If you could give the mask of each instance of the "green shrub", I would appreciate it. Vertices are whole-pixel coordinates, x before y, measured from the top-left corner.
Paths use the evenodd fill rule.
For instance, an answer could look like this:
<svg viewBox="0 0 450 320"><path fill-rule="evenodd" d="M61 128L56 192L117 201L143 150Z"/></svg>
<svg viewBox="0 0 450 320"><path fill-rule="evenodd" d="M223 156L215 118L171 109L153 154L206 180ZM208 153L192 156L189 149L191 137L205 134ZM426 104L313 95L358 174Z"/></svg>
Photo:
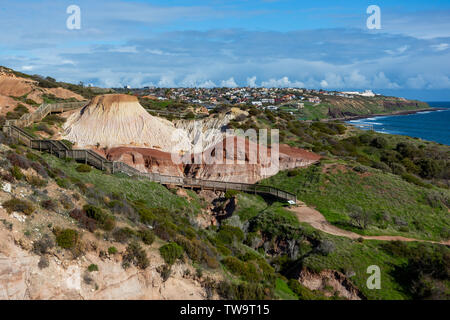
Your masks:
<svg viewBox="0 0 450 320"><path fill-rule="evenodd" d="M21 180L24 176L24 175L21 170L18 166L14 165L11 169L11 173L13 177L17 180Z"/></svg>
<svg viewBox="0 0 450 320"><path fill-rule="evenodd" d="M432 186L424 182L418 177L411 174L405 173L403 175L402 173L402 178L406 181L422 187L428 188L432 188L430 187Z"/></svg>
<svg viewBox="0 0 450 320"><path fill-rule="evenodd" d="M41 188L47 185L47 181L39 178L39 177L32 175L34 176L28 176L26 179L28 183L32 186L36 187Z"/></svg>
<svg viewBox="0 0 450 320"><path fill-rule="evenodd" d="M222 281L218 283L217 290L218 294L224 299L229 300L261 300L270 299L272 294L270 291L266 290L262 285L258 284L242 282L237 284L226 281Z"/></svg>
<svg viewBox="0 0 450 320"><path fill-rule="evenodd" d="M65 189L69 189L71 185L68 179L60 178L56 177L55 180L58 186Z"/></svg>
<svg viewBox="0 0 450 320"><path fill-rule="evenodd" d="M244 239L244 234L240 228L231 226L226 225L222 226L217 234L216 239L221 242L225 244L230 244L234 243L234 241L242 242Z"/></svg>
<svg viewBox="0 0 450 320"><path fill-rule="evenodd" d="M99 271L98 265L94 264L92 264L88 266L88 271L90 272Z"/></svg>
<svg viewBox="0 0 450 320"><path fill-rule="evenodd" d="M226 256L231 255L231 250L226 247L222 245L217 245L216 247L220 254L223 254L221 255Z"/></svg>
<svg viewBox="0 0 450 320"><path fill-rule="evenodd" d="M108 253L112 255L112 254L116 254L118 251L116 247L112 246L108 248Z"/></svg>
<svg viewBox="0 0 450 320"><path fill-rule="evenodd" d="M316 300L318 297L310 290L301 284L300 284L298 280L294 279L290 279L288 283L289 288L299 297L299 300Z"/></svg>
<svg viewBox="0 0 450 320"><path fill-rule="evenodd" d="M135 237L136 237L136 232L132 229L128 227L124 227L124 228L115 229L112 234L113 237L115 241L122 243L126 243L127 242Z"/></svg>
<svg viewBox="0 0 450 320"><path fill-rule="evenodd" d="M86 212L86 216L97 221L98 225L103 229L107 231L110 231L114 229L115 223L115 222L112 216L104 212L102 209L92 205L86 205L82 207L85 212Z"/></svg>
<svg viewBox="0 0 450 320"><path fill-rule="evenodd" d="M177 259L181 258L184 252L184 248L173 242L162 246L159 250L161 255L165 261L168 265L172 265Z"/></svg>
<svg viewBox="0 0 450 320"><path fill-rule="evenodd" d="M149 265L149 261L146 253L144 249L136 242L131 242L133 243L129 244L123 257L123 267L125 268L129 267L131 263L141 269L146 269Z"/></svg>
<svg viewBox="0 0 450 320"><path fill-rule="evenodd" d="M56 243L61 247L65 249L71 249L75 247L78 241L79 237L78 233L76 230L70 229L63 229L65 230L58 231L56 235Z"/></svg>
<svg viewBox="0 0 450 320"><path fill-rule="evenodd" d="M239 192L236 190L227 190L225 193L224 197L227 199L230 199L236 196Z"/></svg>
<svg viewBox="0 0 450 320"><path fill-rule="evenodd" d="M15 198L6 201L2 203L2 205L7 211L9 213L16 211L17 212L21 212L25 214L26 215L31 215L35 210L35 209L32 203L28 201Z"/></svg>
<svg viewBox="0 0 450 320"><path fill-rule="evenodd" d="M86 164L79 164L81 165L77 166L76 170L79 172L84 173L88 173L92 170L91 166L90 166Z"/></svg>
<svg viewBox="0 0 450 320"><path fill-rule="evenodd" d="M227 256L222 261L223 265L232 273L238 276L240 276L245 280L253 282L259 282L262 278L261 270L251 261L249 262L244 262L232 256Z"/></svg>
<svg viewBox="0 0 450 320"><path fill-rule="evenodd" d="M386 139L383 137L375 137L371 142L371 146L381 149L385 149L386 148L388 143Z"/></svg>
<svg viewBox="0 0 450 320"><path fill-rule="evenodd" d="M153 232L147 229L143 229L138 231L138 235L143 242L143 243L147 245L151 245L154 241L155 240L155 236Z"/></svg>

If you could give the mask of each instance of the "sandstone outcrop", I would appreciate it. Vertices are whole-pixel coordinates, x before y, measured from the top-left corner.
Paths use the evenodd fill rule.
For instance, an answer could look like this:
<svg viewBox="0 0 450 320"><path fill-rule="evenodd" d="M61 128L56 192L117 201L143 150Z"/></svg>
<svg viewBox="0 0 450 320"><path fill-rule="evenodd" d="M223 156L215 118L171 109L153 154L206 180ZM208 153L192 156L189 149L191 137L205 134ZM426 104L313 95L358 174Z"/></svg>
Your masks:
<svg viewBox="0 0 450 320"><path fill-rule="evenodd" d="M139 104L138 99L134 96L122 94L110 94L95 97L88 105L70 116L64 126L64 138L73 142L79 147L99 146L106 147L117 147L124 146L143 147L161 150L168 152L172 152L175 145L181 150L189 150L190 143L186 136L176 130L175 126L168 121L152 116Z"/></svg>

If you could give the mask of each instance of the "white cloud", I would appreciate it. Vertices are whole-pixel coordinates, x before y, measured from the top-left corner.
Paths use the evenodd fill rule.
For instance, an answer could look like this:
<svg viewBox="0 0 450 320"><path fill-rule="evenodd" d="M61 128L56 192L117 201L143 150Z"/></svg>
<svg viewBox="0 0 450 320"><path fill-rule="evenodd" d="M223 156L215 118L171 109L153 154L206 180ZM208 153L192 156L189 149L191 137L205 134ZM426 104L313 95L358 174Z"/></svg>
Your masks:
<svg viewBox="0 0 450 320"><path fill-rule="evenodd" d="M120 47L116 47L109 50L110 52L127 53L138 53L137 48L134 46L124 46Z"/></svg>
<svg viewBox="0 0 450 320"><path fill-rule="evenodd" d="M287 76L285 76L279 79L270 79L267 81L263 81L262 84L263 87L285 87L283 88L290 87L305 87L304 83L300 81L295 81L291 82Z"/></svg>
<svg viewBox="0 0 450 320"><path fill-rule="evenodd" d="M440 52L438 51L443 51L449 48L449 44L447 43L442 43L435 45L431 45L431 46L434 50Z"/></svg>
<svg viewBox="0 0 450 320"><path fill-rule="evenodd" d="M30 71L34 69L34 67L29 65L25 65L21 67L21 70L24 71Z"/></svg>
<svg viewBox="0 0 450 320"><path fill-rule="evenodd" d="M174 78L172 76L164 75L163 75L160 79L158 83L158 87L175 87L177 86L174 81Z"/></svg>
<svg viewBox="0 0 450 320"><path fill-rule="evenodd" d="M233 77L232 77L227 80L223 80L221 81L221 85L219 86L223 87L227 87L231 88L236 87L238 86Z"/></svg>
<svg viewBox="0 0 450 320"><path fill-rule="evenodd" d="M391 55L397 55L405 53L409 47L410 46L407 45L400 47L393 50L387 49L389 50L385 50L385 52Z"/></svg>
<svg viewBox="0 0 450 320"><path fill-rule="evenodd" d="M256 81L257 77L255 76L251 77L248 77L247 80L247 85L250 87L257 87Z"/></svg>

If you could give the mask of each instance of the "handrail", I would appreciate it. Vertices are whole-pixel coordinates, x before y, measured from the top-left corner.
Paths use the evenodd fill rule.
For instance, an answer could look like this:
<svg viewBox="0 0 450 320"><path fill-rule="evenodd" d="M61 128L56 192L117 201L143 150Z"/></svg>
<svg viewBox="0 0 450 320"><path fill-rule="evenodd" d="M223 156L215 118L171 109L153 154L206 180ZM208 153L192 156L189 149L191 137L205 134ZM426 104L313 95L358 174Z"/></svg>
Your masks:
<svg viewBox="0 0 450 320"><path fill-rule="evenodd" d="M24 139L25 144L32 148L41 151L45 150L61 158L66 157L85 162L101 170L108 170L113 173L120 172L132 176L137 176L149 179L151 181L166 185L176 185L185 187L218 190L222 191L235 190L253 193L270 195L286 201L296 201L296 195L292 193L273 187L264 185L210 180L205 180L193 178L165 175L157 173L145 173L138 170L123 162L115 161L110 161L99 154L91 150L81 149L73 149L59 140L39 139L35 139L32 136L12 122L6 122L3 128L4 133L18 140ZM58 111L61 112L66 110L64 105L73 109L73 105L67 104L47 105L42 104L37 111L39 116L46 115L50 112ZM28 116L26 121L33 121L34 116ZM13 122L15 123L22 123L22 117L20 122Z"/></svg>
<svg viewBox="0 0 450 320"><path fill-rule="evenodd" d="M81 101L77 102L62 103L52 104L48 104L44 103L39 106L33 113L28 113L23 115L18 119L10 120L6 120L5 125L8 126L12 125L19 127L26 127L33 123L42 119L46 117L49 113L56 112L62 112L70 110L77 109L83 107L87 104L87 101Z"/></svg>

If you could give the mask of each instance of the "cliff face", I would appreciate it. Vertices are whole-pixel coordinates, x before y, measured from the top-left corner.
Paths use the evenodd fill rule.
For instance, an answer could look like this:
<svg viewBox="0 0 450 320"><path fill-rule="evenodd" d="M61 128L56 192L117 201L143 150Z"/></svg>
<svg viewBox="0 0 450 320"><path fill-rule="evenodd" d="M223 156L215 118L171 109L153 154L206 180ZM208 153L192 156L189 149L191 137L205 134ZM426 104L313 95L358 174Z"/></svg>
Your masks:
<svg viewBox="0 0 450 320"><path fill-rule="evenodd" d="M221 147L223 156L221 163L213 164L196 164L186 165L184 171L187 176L202 179L235 182L240 182L253 184L260 180L276 174L280 171L293 168L307 166L318 161L321 157L308 151L283 145L278 145L279 157L272 157L272 149L258 146L257 144L241 137L226 137L221 144L207 150L203 154L204 160L208 157L217 157L218 151ZM230 141L235 146L233 151L227 150L227 145Z"/></svg>
<svg viewBox="0 0 450 320"><path fill-rule="evenodd" d="M143 148L138 148L120 147L116 148L108 149L104 155L105 155L108 160L124 162L142 172L151 172L174 176L183 176L183 165L173 163L170 153L164 152L158 150Z"/></svg>
<svg viewBox="0 0 450 320"><path fill-rule="evenodd" d="M57 88L40 88L38 82L34 80L17 76L11 70L0 66L0 114L5 114L13 110L19 103L25 106L30 110L34 109L32 102L39 104L43 102L43 95L52 95L57 98L66 99L73 98L77 100L85 100L82 96L64 88L59 87ZM26 96L29 103L26 103L24 99L21 101L13 98L18 98Z"/></svg>
<svg viewBox="0 0 450 320"><path fill-rule="evenodd" d="M70 116L64 126L64 138L73 142L80 147L98 146L109 147L130 146L151 148L171 152L175 146L180 150L186 150L190 148L190 143L186 136L176 130L171 122L150 115L139 103L136 97L122 94L109 94L95 97L87 106Z"/></svg>
<svg viewBox="0 0 450 320"><path fill-rule="evenodd" d="M231 113L229 114L221 114L216 117L199 120L178 120L174 122L176 128L185 132L191 142L192 150L199 152L201 152L212 147L220 142L225 134L226 126L235 116L235 115Z"/></svg>
<svg viewBox="0 0 450 320"><path fill-rule="evenodd" d="M170 300L174 299L193 300L206 299L206 293L200 282L196 279L185 276L185 270L189 269L193 275L195 271L192 266L179 263L173 266L170 278L164 282L157 270L157 266L165 264L155 249L149 256L153 264L145 270L141 270L132 266L125 271L122 267L119 258L111 257L99 258L99 249L92 249L83 256L74 260L70 259L63 253L54 252L49 258L48 267L42 269L38 266L40 257L21 247L31 246L16 233L6 230L0 225L0 300L16 300L20 299L45 300L117 299L147 299ZM91 264L96 264L101 272L88 273L86 268ZM0 209L0 218L5 219L11 219L4 209ZM91 277L91 283L87 282L87 277ZM15 220L14 225L21 224Z"/></svg>
<svg viewBox="0 0 450 320"><path fill-rule="evenodd" d="M275 175L278 171L307 166L319 160L320 156L308 151L279 144L279 158L271 159L271 149L259 148L258 145L246 139L238 137L228 137L219 143L199 154L193 154L181 164L175 164L171 154L152 149L123 147L106 150L105 156L110 160L124 162L143 172L151 172L169 175L219 181L250 183L255 183L260 180ZM227 152L226 148L231 139L235 150ZM211 163L214 158L221 161ZM218 156L221 148L223 157ZM252 157L250 150L255 150Z"/></svg>

